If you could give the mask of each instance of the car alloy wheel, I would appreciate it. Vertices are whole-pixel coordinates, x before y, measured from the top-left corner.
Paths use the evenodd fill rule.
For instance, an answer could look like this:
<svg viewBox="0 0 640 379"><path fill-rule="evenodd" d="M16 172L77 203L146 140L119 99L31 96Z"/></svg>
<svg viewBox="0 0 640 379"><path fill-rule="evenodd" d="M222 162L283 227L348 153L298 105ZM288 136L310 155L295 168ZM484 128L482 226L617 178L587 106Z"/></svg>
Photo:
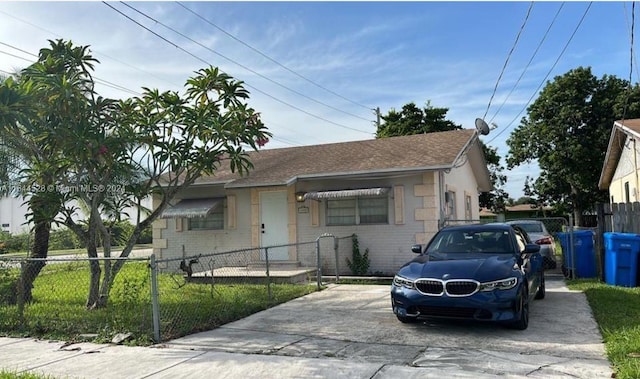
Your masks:
<svg viewBox="0 0 640 379"><path fill-rule="evenodd" d="M523 286L523 289L521 290L517 300L517 306L515 310L517 315L517 318L511 325L514 329L521 330L527 329L529 320L529 305L528 296Z"/></svg>

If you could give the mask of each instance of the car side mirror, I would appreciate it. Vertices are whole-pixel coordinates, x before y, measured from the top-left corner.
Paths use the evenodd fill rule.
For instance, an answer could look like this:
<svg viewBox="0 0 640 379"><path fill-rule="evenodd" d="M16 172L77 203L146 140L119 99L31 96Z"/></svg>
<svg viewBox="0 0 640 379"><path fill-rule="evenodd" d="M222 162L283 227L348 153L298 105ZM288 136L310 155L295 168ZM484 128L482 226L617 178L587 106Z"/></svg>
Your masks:
<svg viewBox="0 0 640 379"><path fill-rule="evenodd" d="M418 244L411 246L411 251L414 253L418 254L422 254L422 245Z"/></svg>
<svg viewBox="0 0 640 379"><path fill-rule="evenodd" d="M523 254L531 254L538 253L540 250L540 245L534 244L527 244L525 247Z"/></svg>

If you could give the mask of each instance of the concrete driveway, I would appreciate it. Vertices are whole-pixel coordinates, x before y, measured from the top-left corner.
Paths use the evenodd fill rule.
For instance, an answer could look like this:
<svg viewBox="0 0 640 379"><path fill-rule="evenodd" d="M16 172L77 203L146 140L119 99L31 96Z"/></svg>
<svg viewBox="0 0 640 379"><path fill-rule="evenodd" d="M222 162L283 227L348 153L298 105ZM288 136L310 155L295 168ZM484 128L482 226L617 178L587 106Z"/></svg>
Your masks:
<svg viewBox="0 0 640 379"><path fill-rule="evenodd" d="M517 331L491 324L436 322L409 325L400 323L390 311L389 286L333 285L326 290L291 301L211 331L196 334L151 347L130 347L115 345L84 343L71 344L60 342L0 337L0 367L15 372L35 372L62 378L234 378L347 378L351 379L442 378L610 378L612 373L604 354L604 346L584 294L567 290L561 277L547 277L547 298L532 303L529 329Z"/></svg>
<svg viewBox="0 0 640 379"><path fill-rule="evenodd" d="M211 331L195 334L165 343L166 347L199 351L212 351L251 354L256 359L263 357L297 357L296 364L302 364L309 359L326 365L326 374L333 372L338 377L386 378L409 377L461 377L465 378L514 377L545 378L555 377L580 378L611 378L611 370L604 354L602 339L584 294L568 290L561 277L547 277L547 298L532 303L529 328L524 331L517 331L493 324L458 322L430 322L419 324L401 324L390 311L389 286L347 285L335 285L324 291L297 299ZM351 364L364 364L368 369L357 373L349 371Z"/></svg>

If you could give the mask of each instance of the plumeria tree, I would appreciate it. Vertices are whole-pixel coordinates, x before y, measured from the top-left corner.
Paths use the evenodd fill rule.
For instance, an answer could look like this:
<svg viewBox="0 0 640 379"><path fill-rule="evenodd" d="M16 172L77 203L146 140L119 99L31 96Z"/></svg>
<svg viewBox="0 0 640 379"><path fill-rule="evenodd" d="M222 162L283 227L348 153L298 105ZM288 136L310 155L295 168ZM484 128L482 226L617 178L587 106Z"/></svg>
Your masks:
<svg viewBox="0 0 640 379"><path fill-rule="evenodd" d="M252 168L246 150L256 149L270 137L257 112L246 103L250 95L241 82L213 67L201 69L187 80L183 93L144 88L141 96L123 100L105 99L96 94L92 74L96 61L86 46L74 46L70 41L50 41L50 48L41 50L39 61L22 72L23 88L32 88L36 97L51 101L32 105L24 112L19 112L27 121L13 123L21 129L30 124L37 128L34 134L49 158L42 162L29 162L24 178L48 180L39 187L52 212L46 214L49 227L54 220L71 228L86 244L88 257L97 257L99 240L106 257L111 257L111 235L105 215L117 215L126 207L140 207L142 199L155 196L159 205L144 219L139 215L134 229L119 257L128 257L143 230L159 217L178 192L192 184L203 175L211 175L225 161L230 161L231 169L243 174ZM115 262L92 260L87 308L100 308L107 304L111 286L125 261L119 259ZM86 218L76 222L81 207L86 211ZM31 108L38 108L45 117L35 117ZM35 209L30 202L31 213Z"/></svg>

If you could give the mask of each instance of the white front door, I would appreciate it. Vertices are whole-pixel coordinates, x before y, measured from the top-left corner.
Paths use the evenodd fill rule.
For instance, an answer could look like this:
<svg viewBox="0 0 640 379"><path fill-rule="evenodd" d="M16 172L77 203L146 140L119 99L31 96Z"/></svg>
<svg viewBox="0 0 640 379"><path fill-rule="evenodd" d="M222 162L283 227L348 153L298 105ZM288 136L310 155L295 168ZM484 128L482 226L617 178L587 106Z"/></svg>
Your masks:
<svg viewBox="0 0 640 379"><path fill-rule="evenodd" d="M266 247L271 246L288 244L288 212L287 191L270 191L260 193L260 220L261 246ZM280 247L278 248L268 248L269 260L289 260L288 247ZM261 260L265 259L264 249L261 253Z"/></svg>

